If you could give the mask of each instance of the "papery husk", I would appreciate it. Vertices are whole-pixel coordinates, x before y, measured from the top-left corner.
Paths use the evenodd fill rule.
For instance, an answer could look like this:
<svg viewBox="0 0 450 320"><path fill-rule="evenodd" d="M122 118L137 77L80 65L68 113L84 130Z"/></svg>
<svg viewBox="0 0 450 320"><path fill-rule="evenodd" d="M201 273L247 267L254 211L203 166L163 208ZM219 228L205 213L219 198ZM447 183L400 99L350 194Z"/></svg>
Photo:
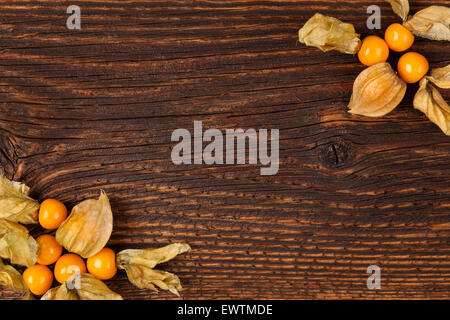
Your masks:
<svg viewBox="0 0 450 320"><path fill-rule="evenodd" d="M33 237L29 235L28 230L23 226L17 223L4 219L0 219L0 257L2 258L9 259L12 264L22 265L29 267L35 264L36 262L39 251L39 246Z"/></svg>
<svg viewBox="0 0 450 320"><path fill-rule="evenodd" d="M66 286L65 284L64 284L57 287L49 289L41 298L41 300L80 300L76 291L74 290L69 290Z"/></svg>
<svg viewBox="0 0 450 320"><path fill-rule="evenodd" d="M36 300L36 298L29 290L29 292L25 294L25 296L21 299L24 300Z"/></svg>
<svg viewBox="0 0 450 320"><path fill-rule="evenodd" d="M394 12L404 21L407 19L410 9L409 1L407 0L384 0L389 3L390 3Z"/></svg>
<svg viewBox="0 0 450 320"><path fill-rule="evenodd" d="M82 202L75 206L67 219L61 224L56 233L56 241L70 252L76 253L85 258L88 258L94 255L104 248L109 239L112 232L113 222L113 217L109 201L107 195L102 191L98 200L90 199Z"/></svg>
<svg viewBox="0 0 450 320"><path fill-rule="evenodd" d="M335 18L326 16L319 13L316 13L313 17L309 19L303 27L299 31L299 41L307 45L316 47L325 52L332 50L337 50L344 53L351 54L355 54L359 51L361 44L360 35L356 33L353 24L345 23Z"/></svg>
<svg viewBox="0 0 450 320"><path fill-rule="evenodd" d="M163 290L167 290L174 294L178 296L180 295L179 293L182 289L180 280L177 275L167 272L153 269L143 266L130 265L125 268L129 281L134 285L139 288L144 289L150 289L154 291L158 292L157 286L158 287Z"/></svg>
<svg viewBox="0 0 450 320"><path fill-rule="evenodd" d="M167 290L179 296L179 292L182 288L179 278L174 274L168 272L152 269L157 265L168 261L180 254L189 251L191 247L187 244L181 243L176 243L157 249L130 249L121 251L117 255L117 265L119 269L125 269L129 280L136 286L140 288L144 288L158 291L157 287L164 290Z"/></svg>
<svg viewBox="0 0 450 320"><path fill-rule="evenodd" d="M160 264L169 261L174 258L178 255L187 252L191 249L189 245L185 243L175 243L160 248L154 249L129 249L121 251L117 255L117 261L119 266L127 264L139 265L143 265L150 268L154 268L158 264Z"/></svg>
<svg viewBox="0 0 450 320"><path fill-rule="evenodd" d="M28 234L28 229L24 226L18 223L9 220L4 218L0 218L0 237L2 237L7 234L10 233L15 233Z"/></svg>
<svg viewBox="0 0 450 320"><path fill-rule="evenodd" d="M450 87L450 64L445 67L433 69L427 79L432 82L437 86L444 89L449 89Z"/></svg>
<svg viewBox="0 0 450 320"><path fill-rule="evenodd" d="M4 218L14 222L17 222L25 224L32 224L37 223L36 214L40 204L27 195L29 195L29 187L24 184L9 180L0 173L0 218Z"/></svg>
<svg viewBox="0 0 450 320"><path fill-rule="evenodd" d="M22 276L13 266L4 264L0 258L0 286L4 286L10 289L23 295L24 301L32 297L32 296L27 286L24 281Z"/></svg>
<svg viewBox="0 0 450 320"><path fill-rule="evenodd" d="M450 41L450 8L443 6L431 6L418 12L413 16L408 19L408 20L402 24L414 34L418 36L433 40L443 40Z"/></svg>
<svg viewBox="0 0 450 320"><path fill-rule="evenodd" d="M420 81L420 87L415 96L414 101L414 108L419 110L423 112L428 118L431 121L440 127L440 128L446 135L450 135L450 108L437 89L431 85L428 81L429 80L425 78Z"/></svg>
<svg viewBox="0 0 450 320"><path fill-rule="evenodd" d="M350 113L360 115L371 117L380 117L386 115L398 106L403 99L406 92L407 86L405 82L399 78L392 68L389 63L383 62L369 67L362 71L356 79L354 83L352 96L348 107Z"/></svg>
<svg viewBox="0 0 450 320"><path fill-rule="evenodd" d="M96 278L92 274L84 273L79 275L79 288L74 289L81 300L123 300L123 298L118 294L109 289L106 284ZM68 281L73 281L71 277L78 276L77 274L71 276Z"/></svg>
<svg viewBox="0 0 450 320"><path fill-rule="evenodd" d="M106 284L96 278L92 275L87 273L75 274L70 277L67 282L55 288L50 289L42 296L41 300L123 300L123 298L118 294L109 289Z"/></svg>

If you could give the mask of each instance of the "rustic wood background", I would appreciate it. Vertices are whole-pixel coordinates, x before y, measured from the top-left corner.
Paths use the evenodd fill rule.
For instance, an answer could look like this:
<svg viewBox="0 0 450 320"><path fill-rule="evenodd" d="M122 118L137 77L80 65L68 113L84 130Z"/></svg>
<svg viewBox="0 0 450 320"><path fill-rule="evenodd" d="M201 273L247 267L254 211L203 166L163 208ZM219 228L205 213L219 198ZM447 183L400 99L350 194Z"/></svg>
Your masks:
<svg viewBox="0 0 450 320"><path fill-rule="evenodd" d="M179 274L184 287L183 299L297 299L450 298L450 139L411 106L416 86L410 86L405 101L385 118L375 119L349 115L346 107L355 77L363 69L356 57L333 52L325 54L297 43L297 30L317 11L351 22L363 36L370 33L365 27L367 5L376 4L382 8L382 28L399 21L385 1L305 1L301 0L163 1L120 0L62 1L49 0L23 1L0 1L0 162L7 176L27 183L38 200L52 197L62 200L70 208L81 200L97 196L102 188L110 195L115 221L110 246L116 250L133 247L155 247L177 241L189 242L194 249L160 268ZM278 176L261 177L258 166L174 166L170 159L172 131L178 128L193 128L193 120L202 120L205 128L280 128L281 166ZM132 287L122 271L108 285L128 299L172 299L177 297L165 292L156 293ZM413 48L427 55L433 68L449 64L449 44L418 39ZM373 291L366 289L366 268L374 263L382 268L382 290ZM67 5L76 4L82 8L82 30L66 30ZM413 12L433 4L450 6L450 1L411 1ZM1 290L0 298L15 298L11 291ZM450 94L442 91L447 101Z"/></svg>

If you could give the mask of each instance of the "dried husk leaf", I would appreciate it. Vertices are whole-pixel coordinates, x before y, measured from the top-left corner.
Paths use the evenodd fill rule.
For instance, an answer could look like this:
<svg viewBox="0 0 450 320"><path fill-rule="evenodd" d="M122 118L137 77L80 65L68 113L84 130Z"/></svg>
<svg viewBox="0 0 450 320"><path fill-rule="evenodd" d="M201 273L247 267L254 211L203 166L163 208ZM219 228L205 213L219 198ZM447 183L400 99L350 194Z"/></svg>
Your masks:
<svg viewBox="0 0 450 320"><path fill-rule="evenodd" d="M139 288L144 289L150 289L157 292L158 291L157 287L164 290L167 290L176 295L179 296L179 293L182 289L181 283L179 278L174 274L167 272L153 269L143 266L130 265L125 268L129 281L134 285Z"/></svg>
<svg viewBox="0 0 450 320"><path fill-rule="evenodd" d="M107 195L102 191L98 200L92 199L86 200L80 203L73 208L71 213L67 219L61 224L56 233L56 241L70 252L76 253L85 258L89 258L99 252L105 246L109 239L112 232L113 221L113 217L109 201Z"/></svg>
<svg viewBox="0 0 450 320"><path fill-rule="evenodd" d="M123 300L123 298L118 294L110 290L102 281L97 279L93 275L86 273L81 274L75 274L70 277L67 282L58 287L50 289L42 296L41 300ZM76 287L72 289L68 288L68 282Z"/></svg>
<svg viewBox="0 0 450 320"><path fill-rule="evenodd" d="M437 86L444 89L449 89L450 87L450 64L445 67L433 69L427 79L432 82Z"/></svg>
<svg viewBox="0 0 450 320"><path fill-rule="evenodd" d="M185 243L175 243L160 248L154 249L130 249L124 250L118 253L117 256L118 265L130 264L139 265L143 265L150 268L154 268L158 264L164 263L174 258L178 255L190 251L190 246Z"/></svg>
<svg viewBox="0 0 450 320"><path fill-rule="evenodd" d="M28 294L27 292L23 298L23 300L36 300L36 297L30 292L28 292Z"/></svg>
<svg viewBox="0 0 450 320"><path fill-rule="evenodd" d="M394 12L404 21L407 19L410 9L409 1L407 0L384 0L389 3L390 3Z"/></svg>
<svg viewBox="0 0 450 320"><path fill-rule="evenodd" d="M80 279L79 288L74 289L81 300L123 300L123 298L118 294L109 289L101 280L99 280L90 274L84 273L79 275ZM73 281L70 277L68 281ZM73 275L72 277L77 276Z"/></svg>
<svg viewBox="0 0 450 320"><path fill-rule="evenodd" d="M80 300L75 290L69 290L66 286L65 284L64 284L57 287L49 289L41 298L41 300Z"/></svg>
<svg viewBox="0 0 450 320"><path fill-rule="evenodd" d="M28 229L24 226L18 223L9 220L4 218L0 218L0 237L2 237L7 234L10 233L15 233L28 234Z"/></svg>
<svg viewBox="0 0 450 320"><path fill-rule="evenodd" d="M443 40L450 41L450 8L443 6L431 6L418 12L413 16L409 18L405 23L404 21L404 26L416 35L422 37L433 40Z"/></svg>
<svg viewBox="0 0 450 320"><path fill-rule="evenodd" d="M9 221L5 219L0 219L0 257L2 258L9 259L12 264L22 265L29 267L36 263L39 248L38 244L33 237L29 235L28 230L23 226L17 223Z"/></svg>
<svg viewBox="0 0 450 320"><path fill-rule="evenodd" d="M414 108L419 110L423 112L428 118L431 121L440 127L440 128L446 135L450 135L450 108L437 89L430 84L426 78L423 78L420 83L420 87L414 98Z"/></svg>
<svg viewBox="0 0 450 320"><path fill-rule="evenodd" d="M25 300L32 296L27 286L24 281L22 276L13 266L4 264L0 258L0 286L4 286L9 288L19 293L23 294Z"/></svg>
<svg viewBox="0 0 450 320"><path fill-rule="evenodd" d="M10 180L0 174L0 218L4 218L8 220L25 224L30 224L37 223L36 217L36 213L39 207L39 203L28 196L29 192L29 188L24 184Z"/></svg>
<svg viewBox="0 0 450 320"><path fill-rule="evenodd" d="M398 106L402 100L406 92L407 86L405 82L401 80L393 70L389 63L384 62L369 67L362 71L356 79L354 83L352 96L349 105L350 113L360 115L371 117L380 117L386 115Z"/></svg>
<svg viewBox="0 0 450 320"><path fill-rule="evenodd" d="M117 255L117 265L120 270L124 268L131 283L140 288L145 288L158 291L156 287L166 290L178 295L182 288L179 278L174 274L168 272L152 269L157 265L168 261L180 254L189 251L191 247L187 244L181 243L177 243L156 249L130 249L121 251Z"/></svg>
<svg viewBox="0 0 450 320"><path fill-rule="evenodd" d="M299 41L307 45L316 47L325 52L332 50L337 50L344 53L351 54L356 54L359 50L361 46L361 41L359 37L360 35L356 33L353 24L345 23L335 18L326 16L319 13L316 13L313 17L309 19L303 27L299 31Z"/></svg>

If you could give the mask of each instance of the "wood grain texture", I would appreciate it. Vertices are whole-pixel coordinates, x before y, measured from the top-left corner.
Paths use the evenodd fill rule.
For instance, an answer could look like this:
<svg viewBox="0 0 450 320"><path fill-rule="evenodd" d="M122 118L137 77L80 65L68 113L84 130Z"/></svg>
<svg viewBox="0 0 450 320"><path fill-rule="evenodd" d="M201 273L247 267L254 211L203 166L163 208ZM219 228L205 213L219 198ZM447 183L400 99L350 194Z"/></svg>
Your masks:
<svg viewBox="0 0 450 320"><path fill-rule="evenodd" d="M183 299L337 299L424 298L444 299L450 297L450 139L411 106L416 86L411 86L403 103L389 115L375 120L346 113L353 81L362 68L355 57L334 52L325 54L297 43L297 29L317 11L351 22L364 37L370 32L365 28L367 5L378 4L382 10L382 28L399 21L385 1L306 1L302 0L162 1L95 0L89 1L0 1L0 162L7 176L27 183L38 200L54 196L71 207L83 199L97 196L101 188L109 194L115 218L110 246L115 249L155 247L177 241L189 242L194 250L161 267L179 275L183 283ZM280 169L277 176L261 177L258 166L174 166L170 159L172 131L178 128L192 129L194 120L202 120L205 128L280 128ZM413 48L427 55L433 68L449 64L449 43L418 39ZM132 287L121 272L108 285L128 299L175 299L165 291L158 294ZM82 8L82 30L75 31L65 29L67 5L76 4ZM382 290L373 291L366 289L366 268L374 263L382 268ZM412 13L433 4L450 6L450 0L412 1ZM2 289L0 298L14 298L13 293Z"/></svg>

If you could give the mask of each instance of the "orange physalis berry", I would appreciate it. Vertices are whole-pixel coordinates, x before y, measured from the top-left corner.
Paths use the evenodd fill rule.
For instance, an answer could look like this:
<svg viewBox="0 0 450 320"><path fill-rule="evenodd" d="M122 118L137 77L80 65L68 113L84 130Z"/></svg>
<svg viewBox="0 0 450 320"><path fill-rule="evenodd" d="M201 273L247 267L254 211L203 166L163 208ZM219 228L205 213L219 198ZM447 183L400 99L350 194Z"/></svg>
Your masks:
<svg viewBox="0 0 450 320"><path fill-rule="evenodd" d="M48 199L42 202L40 206L39 213L39 222L43 228L48 229L57 229L66 218L67 216L67 210L64 204L58 200L52 199Z"/></svg>
<svg viewBox="0 0 450 320"><path fill-rule="evenodd" d="M26 269L23 274L23 278L28 287L33 294L38 295L42 295L47 292L50 288L52 284L53 280L53 275L50 269L46 266L37 264L33 266Z"/></svg>
<svg viewBox="0 0 450 320"><path fill-rule="evenodd" d="M42 265L49 265L55 263L61 255L63 250L62 246L56 242L55 236L50 235L40 235L36 240L39 245L39 254L37 258L37 262Z"/></svg>
<svg viewBox="0 0 450 320"><path fill-rule="evenodd" d="M59 258L55 265L54 272L56 280L61 283L65 283L70 277L72 275L76 273L86 273L86 266L83 259L79 256L73 253L69 253L64 255Z"/></svg>
<svg viewBox="0 0 450 320"><path fill-rule="evenodd" d="M391 50L398 52L402 52L407 50L413 45L415 38L413 34L407 29L399 23L395 23L390 25L387 29L385 33L385 40Z"/></svg>
<svg viewBox="0 0 450 320"><path fill-rule="evenodd" d="M116 259L114 251L108 248L103 248L102 250L93 256L87 259L87 270L97 278L101 280L107 280L113 278L117 271L116 264Z"/></svg>
<svg viewBox="0 0 450 320"><path fill-rule="evenodd" d="M427 59L422 55L416 52L408 52L401 57L398 62L398 71L399 75L405 82L410 83L415 83L421 80L428 72L429 68L429 64Z"/></svg>
<svg viewBox="0 0 450 320"><path fill-rule="evenodd" d="M360 50L358 54L358 57L361 62L362 63L367 66L371 66L378 63L387 61L389 54L389 48L385 41L381 38L377 36L369 36L364 39Z"/></svg>

